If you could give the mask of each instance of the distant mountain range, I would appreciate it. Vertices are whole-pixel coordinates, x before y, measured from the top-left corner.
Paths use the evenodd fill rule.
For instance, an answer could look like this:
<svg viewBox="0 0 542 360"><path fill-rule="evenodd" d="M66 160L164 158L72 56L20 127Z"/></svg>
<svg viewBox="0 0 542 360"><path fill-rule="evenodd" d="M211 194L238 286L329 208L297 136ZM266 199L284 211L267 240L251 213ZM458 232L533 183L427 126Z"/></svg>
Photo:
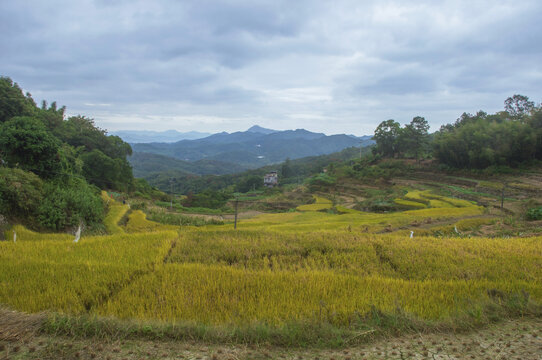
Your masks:
<svg viewBox="0 0 542 360"><path fill-rule="evenodd" d="M135 176L144 176L150 172L158 172L174 170L188 174L217 174L234 173L249 169L282 162L287 158L294 159L310 156L322 155L337 152L349 147L369 146L374 143L370 136L358 137L344 134L328 136L322 133L315 133L303 129L280 131L254 126L246 131L230 133L224 132L193 140L183 140L172 143L161 142L145 143L131 143L134 153L130 160L133 167Z"/></svg>
<svg viewBox="0 0 542 360"><path fill-rule="evenodd" d="M149 131L145 130L141 131L137 130L121 130L110 132L109 134L118 136L128 143L151 143L153 142L170 143L176 142L182 140L193 140L203 138L212 135L209 133L205 133L193 131L183 133L175 130L169 130L160 132L156 131Z"/></svg>

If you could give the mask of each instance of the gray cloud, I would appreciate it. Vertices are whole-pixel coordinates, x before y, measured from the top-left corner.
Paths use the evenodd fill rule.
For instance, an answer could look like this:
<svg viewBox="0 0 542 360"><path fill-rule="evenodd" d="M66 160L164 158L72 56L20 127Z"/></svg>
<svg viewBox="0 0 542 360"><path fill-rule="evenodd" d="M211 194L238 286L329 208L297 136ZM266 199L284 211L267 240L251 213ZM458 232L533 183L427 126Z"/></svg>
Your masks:
<svg viewBox="0 0 542 360"><path fill-rule="evenodd" d="M59 0L35 1L0 2L0 75L10 76L39 101L45 99L67 105L69 113L81 113L95 118L97 125L111 129L163 129L229 131L245 129L254 123L275 128L303 128L330 133L345 132L359 134L371 133L379 122L392 117L403 123L418 115L426 116L435 130L443 123L454 121L462 112L483 109L490 112L501 110L504 98L520 92L537 101L542 100L542 46L541 4L537 1L480 0L462 1L367 1L339 0L335 2L315 1L199 1L87 0L72 2Z"/></svg>

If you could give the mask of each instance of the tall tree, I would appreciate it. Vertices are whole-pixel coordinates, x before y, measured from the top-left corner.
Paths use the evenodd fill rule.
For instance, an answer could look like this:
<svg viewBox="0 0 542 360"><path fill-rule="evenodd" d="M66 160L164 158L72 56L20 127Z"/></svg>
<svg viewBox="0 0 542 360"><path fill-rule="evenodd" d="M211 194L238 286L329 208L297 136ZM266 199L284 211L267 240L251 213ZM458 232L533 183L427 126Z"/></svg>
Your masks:
<svg viewBox="0 0 542 360"><path fill-rule="evenodd" d="M393 119L389 119L379 124L375 131L374 135L372 139L376 141L376 146L375 151L380 154L386 157L394 157L398 150L398 140L401 130L400 124Z"/></svg>
<svg viewBox="0 0 542 360"><path fill-rule="evenodd" d="M29 116L34 114L35 104L28 92L25 97L21 88L8 77L0 77L0 124L16 116Z"/></svg>
<svg viewBox="0 0 542 360"><path fill-rule="evenodd" d="M530 114L535 107L535 104L532 100L531 102L528 97L522 95L516 94L511 97L507 98L504 103L505 105L505 111L509 113L512 117L517 118Z"/></svg>
<svg viewBox="0 0 542 360"><path fill-rule="evenodd" d="M61 142L51 134L40 120L32 117L14 117L0 126L0 156L5 159L10 167L18 167L35 172L42 177L47 178L55 177L61 168L59 152Z"/></svg>
<svg viewBox="0 0 542 360"><path fill-rule="evenodd" d="M424 117L417 116L412 119L410 123L405 126L404 133L404 142L408 147L410 151L414 153L417 161L419 161L421 154L427 149L429 141L429 136L428 132L429 128L429 125L427 121Z"/></svg>
<svg viewBox="0 0 542 360"><path fill-rule="evenodd" d="M281 175L283 178L287 178L291 177L295 175L293 170L290 158L287 158L283 164L282 163L281 171Z"/></svg>

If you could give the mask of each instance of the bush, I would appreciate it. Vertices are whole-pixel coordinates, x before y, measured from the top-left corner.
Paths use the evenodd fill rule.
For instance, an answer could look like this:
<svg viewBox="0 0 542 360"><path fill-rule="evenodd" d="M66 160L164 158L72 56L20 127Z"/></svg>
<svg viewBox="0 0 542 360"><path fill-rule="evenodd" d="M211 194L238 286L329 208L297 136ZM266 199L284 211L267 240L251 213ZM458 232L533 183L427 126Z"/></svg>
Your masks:
<svg viewBox="0 0 542 360"><path fill-rule="evenodd" d="M0 167L0 213L7 217L17 217L32 218L35 214L35 209L37 209L43 198L43 182L38 176L32 173L18 169L6 168Z"/></svg>
<svg viewBox="0 0 542 360"><path fill-rule="evenodd" d="M189 193L186 198L182 200L182 205L185 207L195 207L215 209L219 209L225 206L228 201L232 196L231 194L223 191L207 190L203 192L198 194L193 194Z"/></svg>
<svg viewBox="0 0 542 360"><path fill-rule="evenodd" d="M82 221L88 226L93 227L102 223L104 215L104 208L97 188L90 186L82 180L75 181L68 185L56 183L47 183L44 188L46 195L38 209L38 223L43 227L52 230L57 231L76 226Z"/></svg>
<svg viewBox="0 0 542 360"><path fill-rule="evenodd" d="M155 187L151 186L145 179L141 178L135 178L134 181L135 190L133 194L136 198L137 197L148 199L156 199L164 201L169 201L169 196Z"/></svg>
<svg viewBox="0 0 542 360"><path fill-rule="evenodd" d="M333 186L336 182L336 178L328 175L324 173L320 173L308 179L307 181L309 188L309 190L314 191L322 190L322 188L327 188L325 187Z"/></svg>
<svg viewBox="0 0 542 360"><path fill-rule="evenodd" d="M542 220L542 205L541 207L531 208L527 211L526 216L528 220Z"/></svg>

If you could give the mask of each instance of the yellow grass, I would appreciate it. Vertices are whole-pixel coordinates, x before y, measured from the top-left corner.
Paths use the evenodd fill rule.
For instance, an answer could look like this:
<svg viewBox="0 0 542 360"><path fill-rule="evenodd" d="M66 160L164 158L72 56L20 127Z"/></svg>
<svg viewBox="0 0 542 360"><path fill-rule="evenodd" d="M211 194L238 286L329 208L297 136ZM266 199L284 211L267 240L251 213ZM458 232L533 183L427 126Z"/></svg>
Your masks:
<svg viewBox="0 0 542 360"><path fill-rule="evenodd" d="M299 211L320 211L328 209L331 209L332 205L332 204L331 200L325 199L325 198L313 195L314 200L315 198L315 203L311 204L303 205L298 206L297 209Z"/></svg>
<svg viewBox="0 0 542 360"><path fill-rule="evenodd" d="M171 228L146 220L144 213L135 210L129 215L126 230L117 224L128 209L119 203L109 200L108 229L114 235L86 237L73 244L73 236L64 234L38 234L16 226L21 241L0 243L0 303L19 310L35 312L49 309L72 314L97 314L124 318L186 321L216 325L263 323L279 325L292 320L329 322L344 327L374 307L387 313L398 308L423 320L446 320L461 312L478 309L489 300L488 290L497 290L506 294L526 291L534 301L542 302L542 237L504 239L418 236L419 229L411 240L406 233L375 234L389 227L406 229L413 222L444 219L453 222L460 232L494 220L469 217L482 215L483 208L461 201L451 207L457 199L445 198L425 192L417 192L409 196L440 207L381 214L339 210L342 214L312 211L264 215L241 221L236 232L230 225L183 228L182 232L163 230ZM329 200L316 198L316 205L332 206Z"/></svg>
<svg viewBox="0 0 542 360"><path fill-rule="evenodd" d="M38 233L27 229L23 226L19 225L15 225L9 230L5 232L5 238L8 240L13 241L13 233L15 230L16 236L16 241L45 241L68 240L74 240L75 236L70 234L48 233Z"/></svg>
<svg viewBox="0 0 542 360"><path fill-rule="evenodd" d="M147 220L145 213L140 210L135 210L130 213L126 227L126 231L130 233L153 232L157 231L172 230L177 230L179 227L171 225L166 225L151 221Z"/></svg>
<svg viewBox="0 0 542 360"><path fill-rule="evenodd" d="M116 288L125 286L132 275L150 271L154 265L162 262L172 242L177 236L175 232L164 232L155 234L117 235L82 238L79 243L73 243L73 237L68 240L59 239L54 241L42 238L28 239L34 241L8 242L0 242L0 302L19 310L35 312L49 309L77 314L89 311L96 306Z"/></svg>
<svg viewBox="0 0 542 360"><path fill-rule="evenodd" d="M426 208L426 206L425 204L420 202L407 200L401 199L395 199L394 202L402 208L405 209L419 209Z"/></svg>
<svg viewBox="0 0 542 360"><path fill-rule="evenodd" d="M495 289L505 292L528 291L539 299L542 294L539 286L521 281L507 282L448 280L435 279L414 281L375 276L362 277L350 275L342 275L327 271L274 272L238 270L224 266L193 264L171 264L161 268L156 272L140 278L131 286L100 307L99 314L124 318L158 319L166 321L182 320L210 324L234 324L243 325L260 322L278 325L294 320L319 320L345 326L374 307L386 312L393 312L397 307L420 318L434 320L445 320L455 313L488 300L487 289Z"/></svg>
<svg viewBox="0 0 542 360"><path fill-rule="evenodd" d="M119 234L124 233L124 229L118 225L119 222L129 209L129 205L124 205L121 203L116 201L108 196L106 192L102 190L102 198L108 208L108 212L104 220L104 223L109 234Z"/></svg>

